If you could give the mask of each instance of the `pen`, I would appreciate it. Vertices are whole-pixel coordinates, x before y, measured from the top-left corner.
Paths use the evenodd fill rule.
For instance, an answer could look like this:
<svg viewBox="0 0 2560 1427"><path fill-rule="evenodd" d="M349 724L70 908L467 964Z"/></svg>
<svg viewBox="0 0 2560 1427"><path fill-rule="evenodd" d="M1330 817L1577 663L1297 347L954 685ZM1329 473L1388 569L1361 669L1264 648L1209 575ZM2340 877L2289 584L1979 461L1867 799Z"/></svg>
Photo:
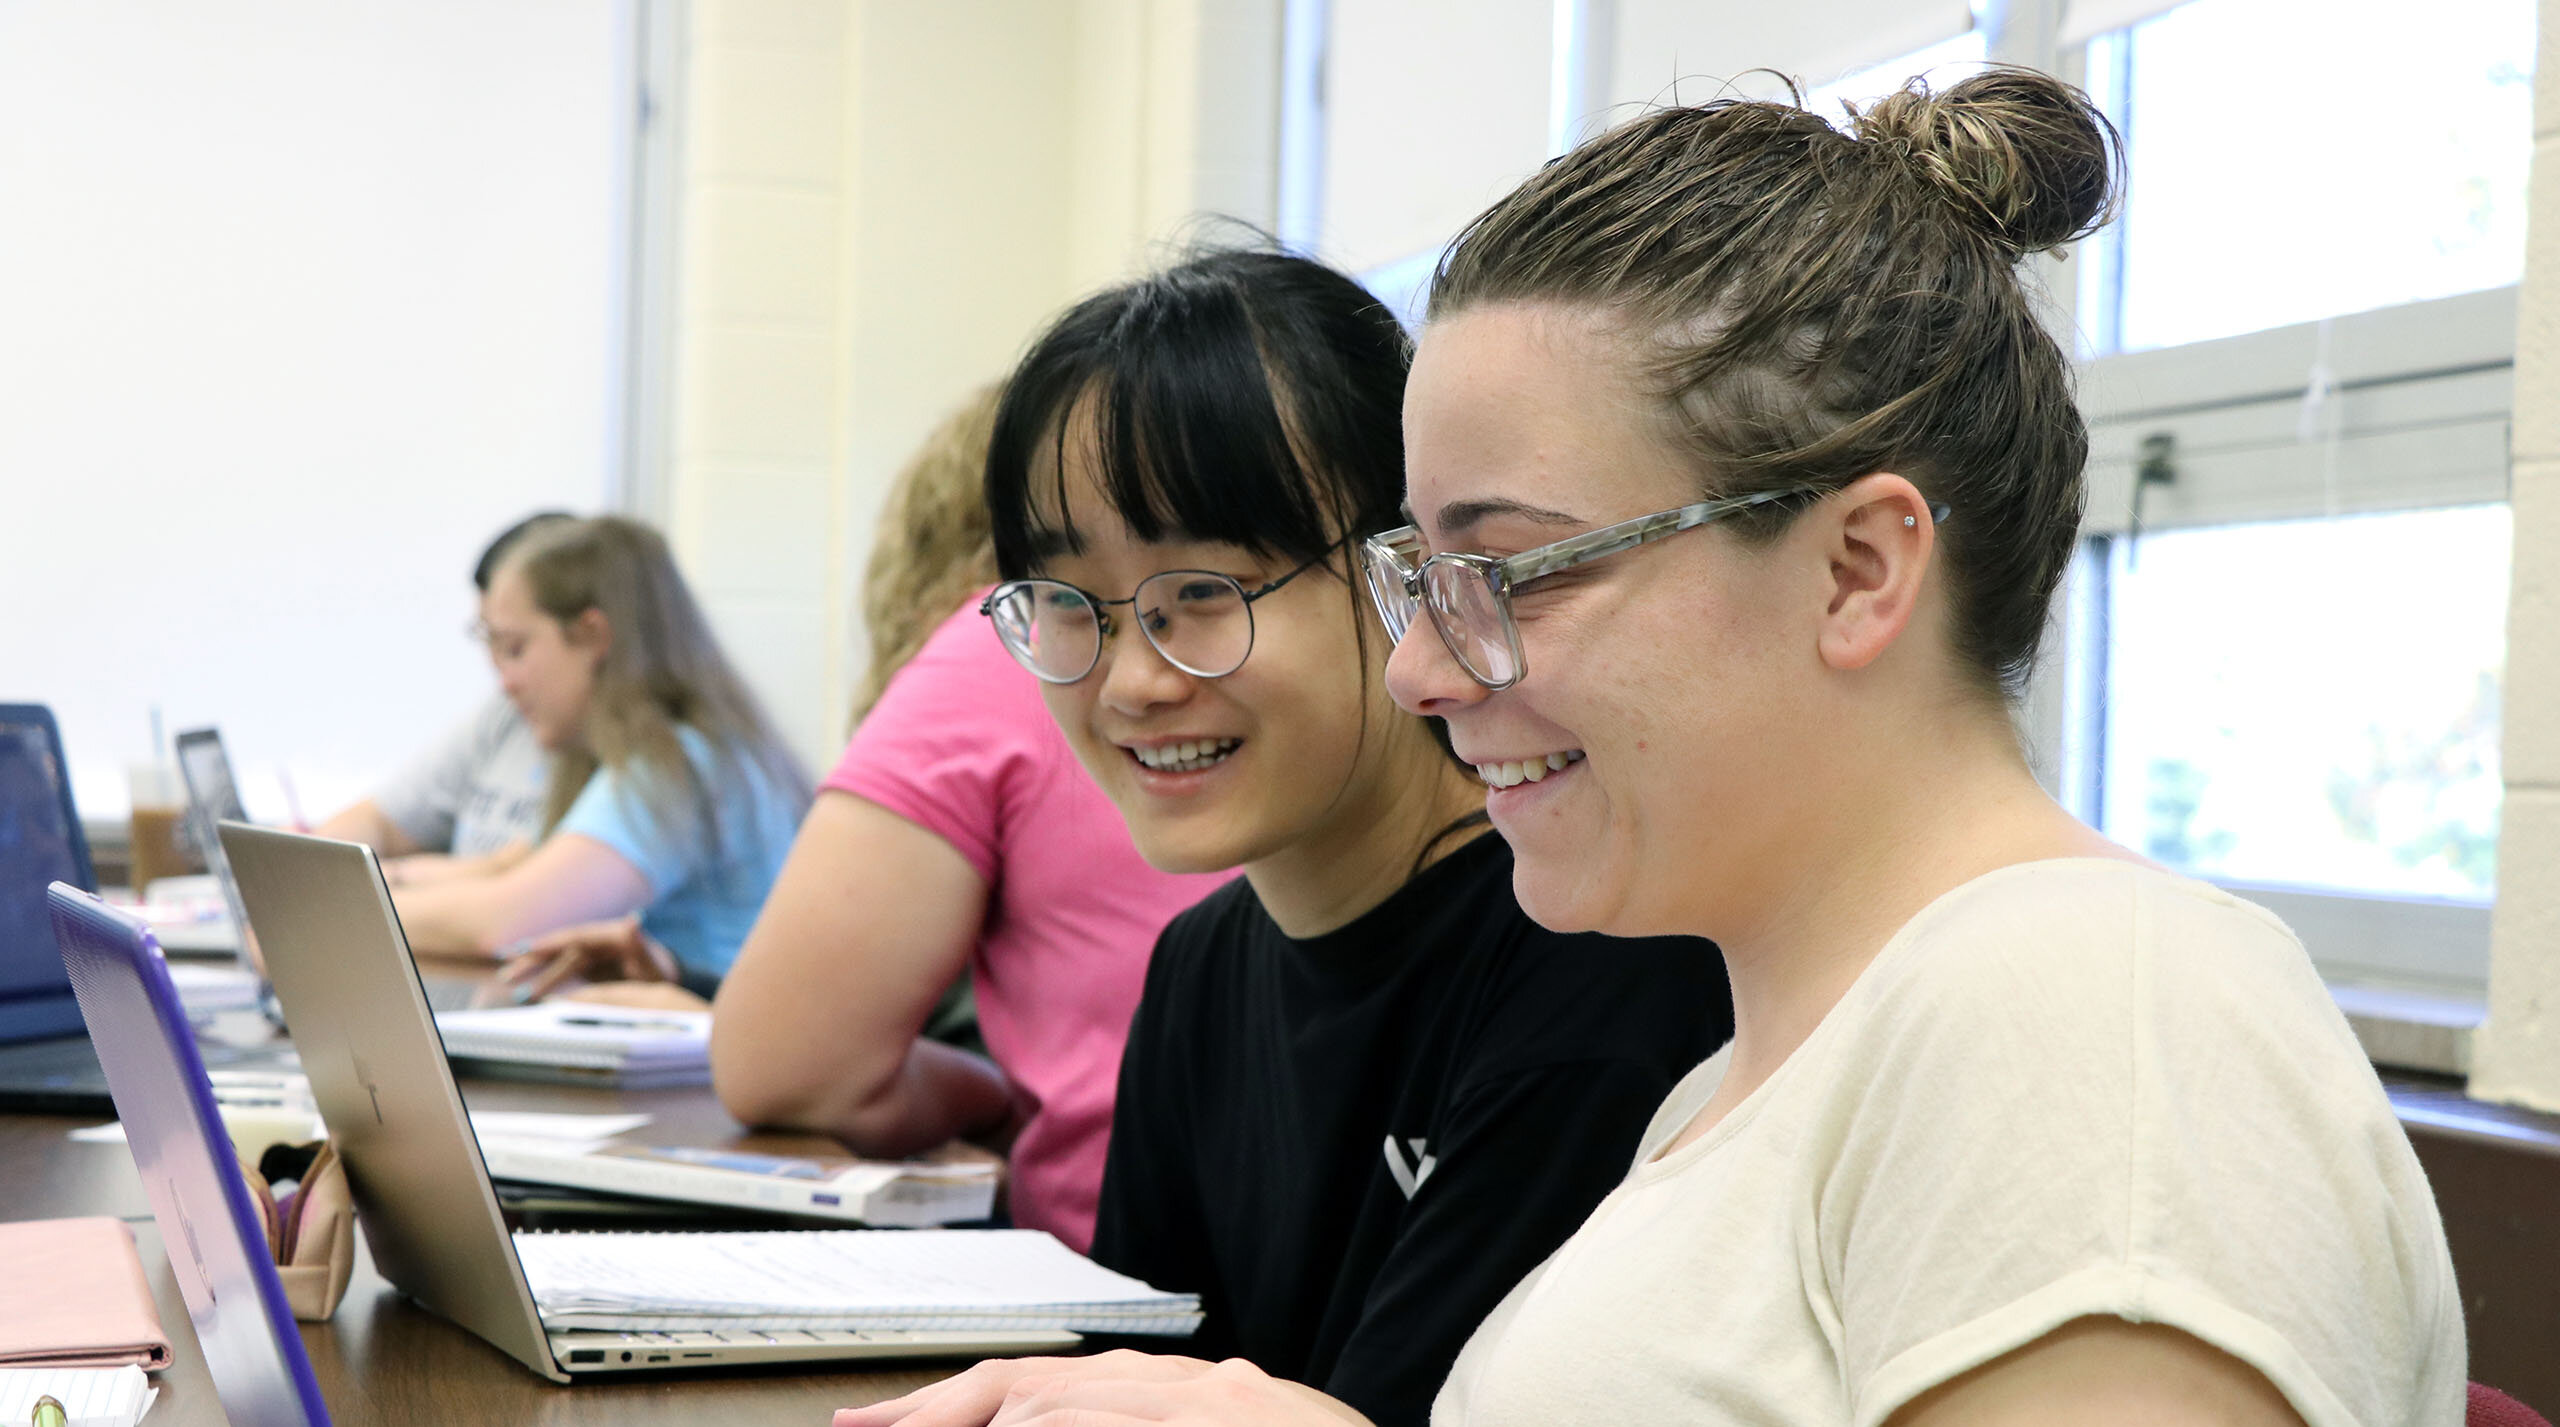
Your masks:
<svg viewBox="0 0 2560 1427"><path fill-rule="evenodd" d="M663 1020L629 1019L612 1019L590 1016L565 1016L558 1019L560 1025L632 1030L658 1030L679 1033L691 1033L700 1028L694 1025Z"/></svg>
<svg viewBox="0 0 2560 1427"><path fill-rule="evenodd" d="M67 1419L65 1409L53 1396L45 1395L37 1398L31 1417L32 1427L66 1427Z"/></svg>

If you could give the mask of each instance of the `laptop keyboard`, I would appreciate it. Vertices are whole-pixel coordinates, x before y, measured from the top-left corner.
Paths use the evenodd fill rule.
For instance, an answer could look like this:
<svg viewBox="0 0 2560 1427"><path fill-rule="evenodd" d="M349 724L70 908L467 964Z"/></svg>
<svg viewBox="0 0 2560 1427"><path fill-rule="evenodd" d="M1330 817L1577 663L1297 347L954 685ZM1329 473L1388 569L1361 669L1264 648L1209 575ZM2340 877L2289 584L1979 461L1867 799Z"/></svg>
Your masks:
<svg viewBox="0 0 2560 1427"><path fill-rule="evenodd" d="M79 1077L84 1083L94 1080L103 1087L99 1065L89 1040L76 1036L21 1044L8 1048L7 1062L15 1078L51 1078L69 1075Z"/></svg>

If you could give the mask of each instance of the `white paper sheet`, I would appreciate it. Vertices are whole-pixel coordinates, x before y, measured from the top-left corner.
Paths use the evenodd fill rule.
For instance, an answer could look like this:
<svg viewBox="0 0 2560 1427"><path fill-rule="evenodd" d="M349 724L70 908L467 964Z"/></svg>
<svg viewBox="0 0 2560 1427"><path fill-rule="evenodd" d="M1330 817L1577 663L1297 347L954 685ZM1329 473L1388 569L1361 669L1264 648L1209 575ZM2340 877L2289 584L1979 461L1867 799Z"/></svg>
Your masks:
<svg viewBox="0 0 2560 1427"><path fill-rule="evenodd" d="M156 1400L157 1393L139 1367L127 1366L110 1369L0 1369L0 1423L15 1424L31 1421L35 1402L50 1395L64 1406L69 1427L132 1427Z"/></svg>
<svg viewBox="0 0 2560 1427"><path fill-rule="evenodd" d="M598 1143L650 1123L651 1117L645 1113L601 1114L503 1111L471 1111L470 1118L476 1136L560 1142Z"/></svg>
<svg viewBox="0 0 2560 1427"><path fill-rule="evenodd" d="M1196 1298L1161 1292L1076 1254L1045 1233L1034 1231L854 1231L712 1233L528 1233L514 1239L534 1295L544 1311L622 1311L819 1319L866 1316L894 1322L931 1319L956 1310L1041 1316L1042 1309L1146 1308L1160 1312L1196 1308Z"/></svg>

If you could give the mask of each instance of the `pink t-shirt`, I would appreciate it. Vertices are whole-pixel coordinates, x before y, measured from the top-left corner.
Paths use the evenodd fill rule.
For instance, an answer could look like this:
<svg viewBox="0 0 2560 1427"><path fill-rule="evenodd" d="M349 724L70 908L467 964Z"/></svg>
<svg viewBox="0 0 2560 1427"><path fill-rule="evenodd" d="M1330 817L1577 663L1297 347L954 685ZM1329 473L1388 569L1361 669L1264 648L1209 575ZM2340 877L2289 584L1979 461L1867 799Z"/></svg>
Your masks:
<svg viewBox="0 0 2560 1427"><path fill-rule="evenodd" d="M1227 880L1227 874L1175 876L1155 871L1136 852L1117 810L1094 785L1048 714L1034 677L1012 661L973 599L940 627L866 715L825 787L861 796L942 837L988 880L991 900L970 962L982 1034L994 1059L1038 1104L1011 1149L1010 1209L1018 1226L1048 1230L1081 1253L1093 1234L1120 1060L1154 941L1170 918Z"/></svg>

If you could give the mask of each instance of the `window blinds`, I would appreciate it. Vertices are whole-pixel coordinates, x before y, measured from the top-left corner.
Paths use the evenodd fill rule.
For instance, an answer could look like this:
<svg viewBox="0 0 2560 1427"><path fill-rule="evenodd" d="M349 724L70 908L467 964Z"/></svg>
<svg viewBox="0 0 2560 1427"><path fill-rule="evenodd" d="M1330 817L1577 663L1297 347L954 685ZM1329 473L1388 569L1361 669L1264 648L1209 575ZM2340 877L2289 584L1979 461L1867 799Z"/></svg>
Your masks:
<svg viewBox="0 0 2560 1427"><path fill-rule="evenodd" d="M1553 32L1552 0L1337 0L1329 7L1324 96L1322 251L1353 272L1373 268L1446 245L1472 217L1544 162Z"/></svg>
<svg viewBox="0 0 2560 1427"><path fill-rule="evenodd" d="M1658 102L1697 102L1725 92L1774 93L1773 78L1743 79L1747 71L1772 70L1814 87L1963 34L1973 23L1967 0L1824 0L1820 5L1771 5L1724 0L1330 0L1325 10L1320 251L1332 261L1359 272L1439 250L1481 209L1539 166L1547 157L1559 46L1577 47L1571 95L1593 112L1559 116L1578 138Z"/></svg>
<svg viewBox="0 0 2560 1427"><path fill-rule="evenodd" d="M1615 7L1609 100L1626 107L1714 98L1732 80L1739 91L1763 96L1777 88L1765 75L1744 79L1746 71L1773 70L1809 87L1829 83L1852 71L1882 63L1951 38L1972 28L1971 11L1965 0L1826 0L1820 4L1773 5L1663 0L1621 0Z"/></svg>
<svg viewBox="0 0 2560 1427"><path fill-rule="evenodd" d="M2065 46L2082 43L2100 34L2130 26L2177 7L2185 0L2066 0L2058 43Z"/></svg>

